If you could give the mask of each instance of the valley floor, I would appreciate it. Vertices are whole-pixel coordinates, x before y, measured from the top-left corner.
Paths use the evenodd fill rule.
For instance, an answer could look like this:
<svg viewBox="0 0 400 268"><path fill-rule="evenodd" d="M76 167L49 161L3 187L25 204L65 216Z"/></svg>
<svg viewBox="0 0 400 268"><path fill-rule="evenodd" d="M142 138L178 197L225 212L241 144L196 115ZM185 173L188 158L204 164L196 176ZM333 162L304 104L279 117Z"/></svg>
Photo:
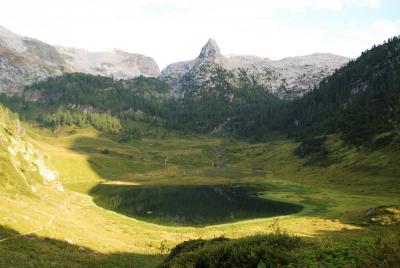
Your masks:
<svg viewBox="0 0 400 268"><path fill-rule="evenodd" d="M66 188L63 192L51 185L37 185L35 194L30 195L4 190L0 194L0 256L8 256L0 259L0 267L11 263L14 267L35 267L64 265L68 267L83 267L97 265L103 267L155 267L161 262L165 253L180 242L200 238L207 239L221 236L236 238L273 231L278 228L292 234L318 240L325 239L373 238L379 233L399 231L399 226L385 226L370 223L365 214L368 209L383 205L400 205L400 169L398 165L400 154L392 151L360 152L350 148L333 150L341 147L335 137L331 137L329 145L335 153L335 161L327 167L304 165L306 161L293 155L296 144L289 140L274 140L264 143L250 143L233 140L198 136L171 136L164 139L145 138L127 143L118 143L90 129L80 129L76 131L65 129L56 134L44 129L28 126L28 141L45 154L49 163L58 171L61 184ZM130 187L156 185L262 185L268 188L260 197L302 205L304 209L296 214L270 218L253 219L230 223L202 227L172 226L159 225L136 219L98 205L94 189L100 185L105 187L114 185ZM109 200L108 208L116 207L115 203L124 200Z"/></svg>

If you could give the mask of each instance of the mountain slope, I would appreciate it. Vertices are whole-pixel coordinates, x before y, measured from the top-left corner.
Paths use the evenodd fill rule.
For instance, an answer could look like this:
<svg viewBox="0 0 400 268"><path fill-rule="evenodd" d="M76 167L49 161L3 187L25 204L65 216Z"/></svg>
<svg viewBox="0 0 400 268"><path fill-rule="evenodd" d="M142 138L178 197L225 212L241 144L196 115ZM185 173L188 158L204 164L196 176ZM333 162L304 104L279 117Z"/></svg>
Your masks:
<svg viewBox="0 0 400 268"><path fill-rule="evenodd" d="M22 54L7 47L1 44L0 45L0 92L11 93L19 93L25 85L33 83L55 75L61 75L62 73L60 68L41 59Z"/></svg>
<svg viewBox="0 0 400 268"><path fill-rule="evenodd" d="M60 75L65 72L81 72L90 74L107 76L119 79L126 79L135 77L140 75L147 76L155 76L160 72L157 64L152 58L137 54L128 53L120 50L115 50L108 52L90 52L84 49L66 48L58 46L56 47L35 39L20 36L0 26L0 92L13 93L20 93L23 87L52 76Z"/></svg>
<svg viewBox="0 0 400 268"><path fill-rule="evenodd" d="M160 74L160 78L168 82L175 90L178 95L182 95L182 88L184 87L189 75L194 83L198 83L198 77L202 80L210 76L215 67L206 69L199 67L205 63L209 66L216 65L230 71L238 77L240 70L245 70L248 76L255 80L260 84L268 87L270 91L282 97L288 98L296 96L300 96L315 86L325 77L333 73L333 71L349 61L347 58L331 54L313 54L304 56L287 58L277 61L273 61L267 58L262 58L255 56L231 55L226 56L222 55L218 46L215 40L210 39L202 49L197 59L175 63L166 67Z"/></svg>

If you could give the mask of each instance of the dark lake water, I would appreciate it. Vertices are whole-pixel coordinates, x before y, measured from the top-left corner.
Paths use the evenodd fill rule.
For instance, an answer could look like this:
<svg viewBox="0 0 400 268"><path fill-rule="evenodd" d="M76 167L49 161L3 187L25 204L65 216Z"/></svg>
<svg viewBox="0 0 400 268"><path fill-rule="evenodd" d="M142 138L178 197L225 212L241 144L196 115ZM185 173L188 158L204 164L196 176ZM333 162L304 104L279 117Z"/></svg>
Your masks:
<svg viewBox="0 0 400 268"><path fill-rule="evenodd" d="M283 202L269 200L257 197L257 193L267 189L257 186L218 185L186 186L135 186L113 185L97 185L91 192L95 202L100 206L145 221L164 225L175 226L204 226L238 221L248 219L252 219L292 214L301 211L303 207L299 205Z"/></svg>

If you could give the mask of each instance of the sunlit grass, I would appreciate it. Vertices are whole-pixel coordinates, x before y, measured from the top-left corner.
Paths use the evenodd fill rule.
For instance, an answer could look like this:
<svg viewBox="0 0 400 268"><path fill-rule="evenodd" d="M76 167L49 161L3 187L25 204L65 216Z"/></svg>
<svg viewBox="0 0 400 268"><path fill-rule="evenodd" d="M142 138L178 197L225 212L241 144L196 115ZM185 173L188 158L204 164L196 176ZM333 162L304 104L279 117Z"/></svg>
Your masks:
<svg viewBox="0 0 400 268"><path fill-rule="evenodd" d="M362 155L351 149L340 152L341 160L328 167L304 166L304 160L291 154L296 145L293 141L282 140L253 144L240 141L228 141L218 138L192 137L157 139L145 138L121 144L99 135L95 130L81 129L71 135L67 130L54 134L49 130L26 126L29 141L46 154L50 163L59 173L59 179L68 190L63 193L45 185L39 187L35 197L17 193L2 192L0 198L0 225L22 233L27 232L49 222L53 216L57 216L53 224L36 233L40 237L46 237L63 241L72 241L74 245L86 247L92 250L107 254L118 252L144 254L158 254L162 243L170 248L184 240L222 236L237 238L260 233L271 232L278 225L289 233L311 237L340 233L344 238L359 234L373 236L374 230L367 226L360 226L359 212L378 205L400 204L398 177L399 167L390 159L398 159L397 153L375 152ZM271 188L261 197L300 204L306 208L300 213L281 217L250 220L204 227L171 227L149 223L98 207L88 193L98 184L135 185L208 185L225 183L259 183ZM225 167L215 168L213 162L224 162ZM331 147L338 146L333 138ZM384 167L393 172L380 171Z"/></svg>

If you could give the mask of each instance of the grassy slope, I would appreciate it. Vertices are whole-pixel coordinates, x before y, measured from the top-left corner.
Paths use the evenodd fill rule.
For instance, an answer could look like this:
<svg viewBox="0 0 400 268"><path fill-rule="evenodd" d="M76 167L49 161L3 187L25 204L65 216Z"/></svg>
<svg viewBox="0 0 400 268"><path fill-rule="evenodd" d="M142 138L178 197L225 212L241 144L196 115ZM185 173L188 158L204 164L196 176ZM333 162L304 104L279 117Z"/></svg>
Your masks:
<svg viewBox="0 0 400 268"><path fill-rule="evenodd" d="M7 232L27 232L46 224L55 216L57 217L51 225L35 234L39 238L47 237L53 239L51 246L37 238L31 242L26 238L0 243L0 255L14 257L15 247L26 244L27 252L34 248L44 254L54 252L55 248L67 248L72 255L62 254L54 262L70 261L70 266L87 266L89 262L79 260L97 252L92 259L94 263L104 261L103 265L112 263L125 266L135 263L141 266L155 266L160 259L146 256L158 254L163 243L169 248L185 240L197 238L211 238L222 235L235 238L273 230L277 225L291 233L311 237L334 234L338 238L374 236L375 232L392 231L398 227L385 228L377 226L366 227L358 225L360 213L368 208L380 205L400 204L398 176L400 168L395 164L400 154L383 150L373 153L358 153L352 150L345 150L339 153L343 160L329 167L303 166L304 161L291 154L296 144L290 141L278 140L263 144L254 144L204 137L194 137L158 139L144 139L125 144L118 144L92 130L81 130L72 135L65 131L55 134L48 131L27 126L30 142L43 151L60 174L60 180L69 190L64 193L48 190L45 186L39 187L37 198L3 191L0 200L0 225L13 231L1 232L0 237L5 237ZM96 206L88 192L98 183L119 184L213 184L233 182L254 182L268 184L274 191L263 194L270 199L288 200L305 205L305 210L300 214L272 219L259 219L201 228L183 227L168 227L142 222ZM212 162L221 159L227 163L227 167L219 169L211 167ZM338 146L335 138L331 138L327 146L332 149ZM223 147L225 152L223 156L217 157L215 151ZM264 167L264 172L253 172L253 166ZM88 251L81 252L74 247L85 247ZM56 241L73 241L73 245ZM108 154L101 153L105 147L109 150ZM120 260L129 258L129 263ZM163 164L167 156L167 164Z"/></svg>

